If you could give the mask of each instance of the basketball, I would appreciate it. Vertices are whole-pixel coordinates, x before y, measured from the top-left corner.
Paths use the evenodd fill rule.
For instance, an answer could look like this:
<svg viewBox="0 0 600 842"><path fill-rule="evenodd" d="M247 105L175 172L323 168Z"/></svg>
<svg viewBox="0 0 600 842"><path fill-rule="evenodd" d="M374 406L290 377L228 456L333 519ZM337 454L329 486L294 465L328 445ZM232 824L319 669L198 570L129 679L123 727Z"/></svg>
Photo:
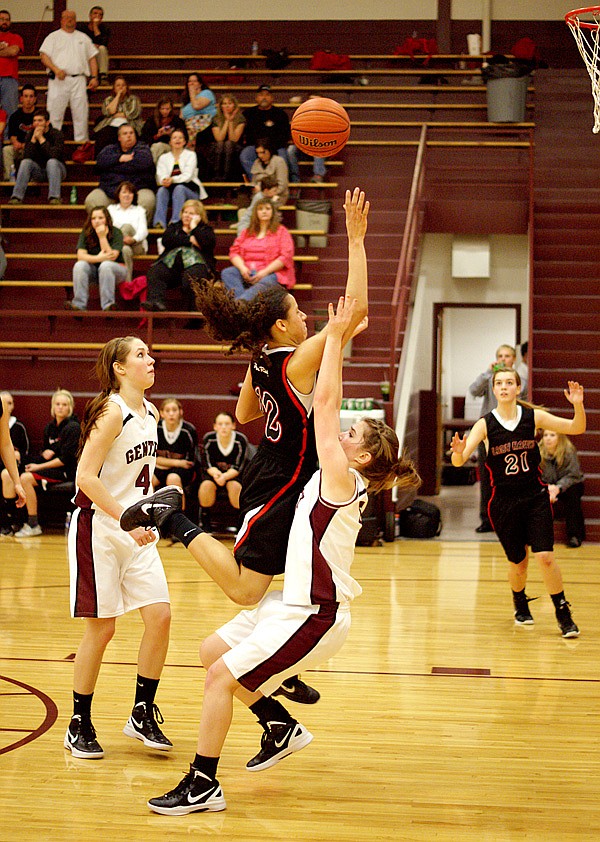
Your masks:
<svg viewBox="0 0 600 842"><path fill-rule="evenodd" d="M297 108L292 118L291 125L291 132L293 143L303 152L312 157L329 157L342 150L348 140L350 132L350 121L346 110L334 100L322 97L312 97Z"/></svg>

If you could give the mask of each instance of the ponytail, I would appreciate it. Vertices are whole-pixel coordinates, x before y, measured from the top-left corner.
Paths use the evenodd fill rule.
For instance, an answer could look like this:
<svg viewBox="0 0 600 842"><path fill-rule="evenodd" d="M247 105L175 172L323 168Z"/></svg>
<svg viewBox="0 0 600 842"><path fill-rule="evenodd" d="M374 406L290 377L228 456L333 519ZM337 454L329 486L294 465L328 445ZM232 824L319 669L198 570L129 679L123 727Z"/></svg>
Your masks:
<svg viewBox="0 0 600 842"><path fill-rule="evenodd" d="M369 481L369 491L374 494L384 490L396 487L400 489L417 488L421 485L421 479L412 460L405 453L398 457L399 443L395 431L382 421L370 418L363 418L365 425L362 446L372 457L371 461L360 468L360 473Z"/></svg>

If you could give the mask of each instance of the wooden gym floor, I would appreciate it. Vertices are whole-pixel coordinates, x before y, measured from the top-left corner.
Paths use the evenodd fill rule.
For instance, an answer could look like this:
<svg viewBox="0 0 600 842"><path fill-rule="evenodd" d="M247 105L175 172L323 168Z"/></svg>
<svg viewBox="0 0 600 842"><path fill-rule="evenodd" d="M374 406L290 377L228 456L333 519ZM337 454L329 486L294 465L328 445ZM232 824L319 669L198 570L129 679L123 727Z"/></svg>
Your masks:
<svg viewBox="0 0 600 842"><path fill-rule="evenodd" d="M204 676L197 657L199 640L237 611L180 547L161 547L172 595L173 621L171 645L157 700L165 719L164 729L176 746L171 754L152 753L120 732L131 710L141 622L136 614L121 619L101 672L94 703L94 722L106 754L101 761L75 761L61 746L71 707L72 660L82 627L68 617L68 577L64 536L47 535L27 541L0 540L0 840L149 840L215 837L225 840L345 840L399 840L477 842L596 840L600 838L599 666L600 547L588 544L577 550L556 549L581 638L562 640L537 569L532 565L528 593L541 598L532 604L536 626L518 629L513 622L505 562L497 542L399 541L379 548L358 550L354 570L365 591L354 605L351 636L337 657L304 677L322 692L321 702L311 707L288 705L316 737L310 746L265 772L249 774L243 766L259 747L260 728L246 709L237 708L218 774L229 806L225 812L170 818L150 813L145 800L175 786L193 758Z"/></svg>

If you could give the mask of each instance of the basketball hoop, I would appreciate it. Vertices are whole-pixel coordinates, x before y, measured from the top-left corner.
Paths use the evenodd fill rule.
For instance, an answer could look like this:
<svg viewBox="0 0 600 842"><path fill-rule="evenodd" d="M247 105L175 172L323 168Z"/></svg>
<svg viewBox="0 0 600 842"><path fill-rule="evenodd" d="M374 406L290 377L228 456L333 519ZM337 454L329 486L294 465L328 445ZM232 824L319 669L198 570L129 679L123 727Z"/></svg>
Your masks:
<svg viewBox="0 0 600 842"><path fill-rule="evenodd" d="M594 120L593 133L600 133L600 6L592 6L585 8L578 9L568 12L565 16L565 20L573 35L591 80L592 90L594 101Z"/></svg>

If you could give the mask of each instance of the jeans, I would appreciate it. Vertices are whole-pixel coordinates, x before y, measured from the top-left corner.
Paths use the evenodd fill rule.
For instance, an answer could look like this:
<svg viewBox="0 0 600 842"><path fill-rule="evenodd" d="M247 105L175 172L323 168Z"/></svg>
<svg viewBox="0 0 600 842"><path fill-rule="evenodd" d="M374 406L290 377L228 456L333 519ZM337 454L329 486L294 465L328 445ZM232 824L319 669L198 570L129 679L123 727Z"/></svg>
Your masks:
<svg viewBox="0 0 600 842"><path fill-rule="evenodd" d="M51 158L47 161L45 170L31 159L25 157L20 164L13 190L12 196L22 200L25 194L29 182L32 178L38 181L43 181L47 179L49 185L48 192L48 198L60 198L62 180L66 177L66 169L64 164L57 159Z"/></svg>
<svg viewBox="0 0 600 842"><path fill-rule="evenodd" d="M221 279L228 290L232 290L236 299L247 301L251 300L266 289L273 287L279 284L276 273L269 274L254 284L247 284L236 266L230 266L221 271Z"/></svg>
<svg viewBox="0 0 600 842"><path fill-rule="evenodd" d="M6 111L6 125L3 139L8 140L8 121L10 117L18 107L19 92L18 91L18 81L12 77L8 76L0 76L0 107Z"/></svg>
<svg viewBox="0 0 600 842"><path fill-rule="evenodd" d="M89 283L94 282L99 284L100 300L101 308L105 310L115 305L115 292L116 284L126 280L127 271L124 265L111 261L104 261L100 263L92 264L82 260L78 260L73 267L73 288L74 292L72 304L78 309L87 309L89 294Z"/></svg>
<svg viewBox="0 0 600 842"><path fill-rule="evenodd" d="M251 171L252 165L257 158L256 150L256 146L245 146L240 153L240 160L243 170L250 180L252 179L252 175ZM277 154L282 157L289 169L289 161L286 148L284 147L277 149Z"/></svg>
<svg viewBox="0 0 600 842"><path fill-rule="evenodd" d="M153 224L161 223L166 229L169 202L172 198L172 205L171 222L179 222L181 210L185 201L191 199L198 199L199 195L198 189L194 190L184 184L177 184L169 188L162 186L158 189L156 197L156 210L154 216Z"/></svg>
<svg viewBox="0 0 600 842"><path fill-rule="evenodd" d="M300 173L298 164L298 160L310 160L310 156L298 149L294 144L290 144L287 149L287 157L290 176L290 182L300 182ZM317 176L324 177L326 173L325 158L313 157L313 175Z"/></svg>

